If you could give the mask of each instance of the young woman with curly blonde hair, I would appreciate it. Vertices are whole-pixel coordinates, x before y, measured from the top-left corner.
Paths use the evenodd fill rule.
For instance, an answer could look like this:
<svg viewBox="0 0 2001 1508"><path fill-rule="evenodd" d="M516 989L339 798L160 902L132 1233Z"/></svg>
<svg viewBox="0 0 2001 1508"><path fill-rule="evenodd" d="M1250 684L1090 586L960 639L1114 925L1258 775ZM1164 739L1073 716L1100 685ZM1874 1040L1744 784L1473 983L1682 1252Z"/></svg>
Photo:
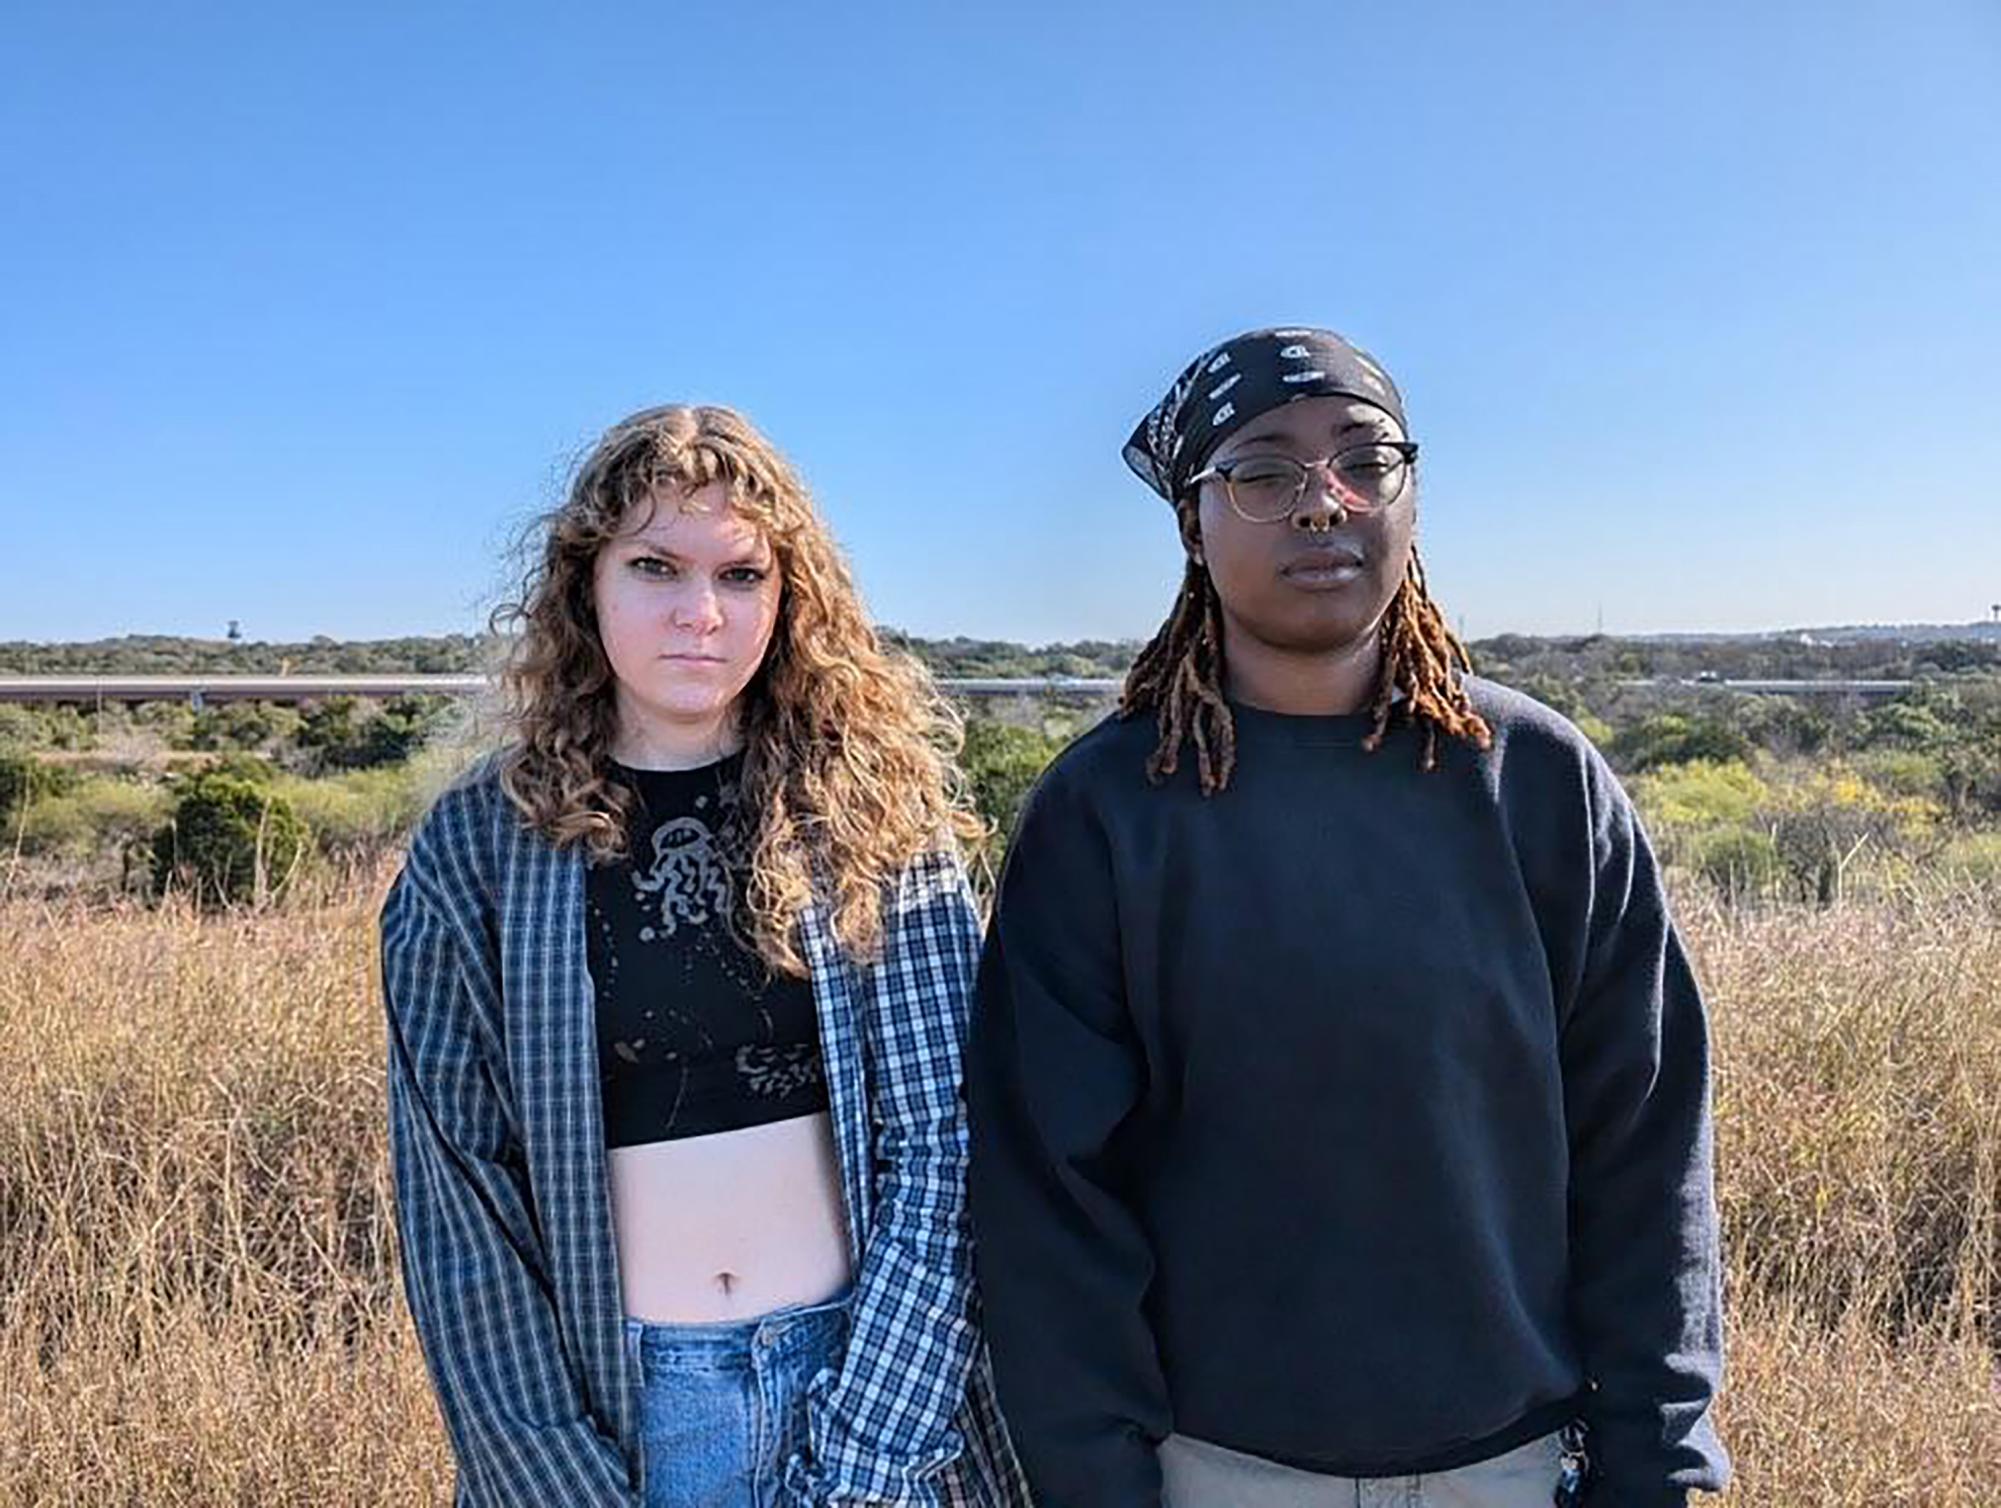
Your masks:
<svg viewBox="0 0 2001 1508"><path fill-rule="evenodd" d="M804 485L766 440L728 408L669 406L632 415L602 437L542 531L539 558L499 622L518 629L500 682L510 740L442 796L421 825L381 917L395 1179L407 1294L459 1465L459 1502L762 1508L772 1504L1019 1504L1027 1500L993 1400L969 1272L959 1055L980 937L959 848L977 829L950 761L957 725L918 665L884 650Z"/></svg>

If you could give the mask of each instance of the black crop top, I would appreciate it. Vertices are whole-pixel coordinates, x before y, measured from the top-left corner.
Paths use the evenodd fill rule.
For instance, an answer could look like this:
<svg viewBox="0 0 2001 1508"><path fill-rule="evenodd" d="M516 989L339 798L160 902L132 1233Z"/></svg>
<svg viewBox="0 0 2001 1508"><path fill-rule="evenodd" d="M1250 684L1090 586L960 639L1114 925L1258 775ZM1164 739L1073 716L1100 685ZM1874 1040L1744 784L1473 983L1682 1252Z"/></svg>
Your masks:
<svg viewBox="0 0 2001 1508"><path fill-rule="evenodd" d="M616 1147L698 1136L815 1114L828 1106L810 982L773 974L730 924L733 904L742 891L741 877L730 863L741 754L693 770L659 771L613 766L613 775L638 795L627 859L587 869L588 965L595 987L598 1054L607 1146Z"/></svg>

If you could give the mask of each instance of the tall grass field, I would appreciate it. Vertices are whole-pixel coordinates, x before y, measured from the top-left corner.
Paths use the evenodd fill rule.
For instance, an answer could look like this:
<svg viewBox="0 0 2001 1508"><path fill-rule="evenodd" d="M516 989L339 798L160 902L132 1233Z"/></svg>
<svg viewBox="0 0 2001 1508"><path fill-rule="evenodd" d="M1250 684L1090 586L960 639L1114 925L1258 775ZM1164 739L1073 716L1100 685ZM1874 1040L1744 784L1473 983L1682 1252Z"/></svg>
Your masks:
<svg viewBox="0 0 2001 1508"><path fill-rule="evenodd" d="M367 872L276 909L201 916L185 906L0 900L0 1505L253 1504L274 1508L448 1502L451 1463L399 1288L384 1137L381 1008L375 980L373 918L387 873ZM2001 1504L2001 899L1965 885L1830 907L1726 907L1690 886L1679 912L1711 1005L1716 1037L1719 1179L1728 1255L1731 1353L1719 1421L1738 1461L1738 1508Z"/></svg>

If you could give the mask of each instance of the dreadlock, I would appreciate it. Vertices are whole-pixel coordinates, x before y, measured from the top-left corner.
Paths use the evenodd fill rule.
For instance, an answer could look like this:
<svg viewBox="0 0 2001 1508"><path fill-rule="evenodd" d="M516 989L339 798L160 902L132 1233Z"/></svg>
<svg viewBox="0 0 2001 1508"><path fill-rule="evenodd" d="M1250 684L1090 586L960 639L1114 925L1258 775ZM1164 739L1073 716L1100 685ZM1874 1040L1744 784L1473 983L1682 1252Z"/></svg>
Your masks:
<svg viewBox="0 0 2001 1508"><path fill-rule="evenodd" d="M1160 738L1145 767L1149 781L1158 784L1176 772L1184 740L1194 743L1201 790L1206 797L1228 787L1235 764L1235 723L1223 693L1223 638L1220 600L1206 569L1191 558L1173 611L1129 669L1117 714L1125 719L1147 710L1155 710ZM1439 733L1465 740L1483 750L1491 746L1491 731L1473 707L1456 673L1472 669L1469 654L1428 593L1423 565L1413 544L1407 571L1383 618L1384 667L1370 707L1375 720L1361 747L1375 753L1387 732L1396 690L1404 692L1410 716L1422 725L1421 769L1436 769Z"/></svg>

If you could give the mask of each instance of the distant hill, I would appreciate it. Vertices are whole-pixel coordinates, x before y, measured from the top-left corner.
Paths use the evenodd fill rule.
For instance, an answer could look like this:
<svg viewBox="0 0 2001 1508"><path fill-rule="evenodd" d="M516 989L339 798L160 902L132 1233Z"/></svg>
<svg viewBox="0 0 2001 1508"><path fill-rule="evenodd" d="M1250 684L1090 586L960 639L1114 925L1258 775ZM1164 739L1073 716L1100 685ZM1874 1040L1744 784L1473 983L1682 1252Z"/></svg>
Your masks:
<svg viewBox="0 0 2001 1508"><path fill-rule="evenodd" d="M492 642L469 635L342 641L322 636L298 643L137 635L73 643L0 642L0 674L28 675L473 673L485 668L492 658ZM1122 674L1140 647L1137 642L1086 641L1033 648L1015 643L959 637L928 641L890 629L884 638L918 656L935 674L970 677L1108 676Z"/></svg>
<svg viewBox="0 0 2001 1508"><path fill-rule="evenodd" d="M268 674L467 673L483 668L485 641L468 634L344 642L320 635L303 642L239 641L176 636L132 635L109 639L70 643L0 642L0 674Z"/></svg>
<svg viewBox="0 0 2001 1508"><path fill-rule="evenodd" d="M1669 633L1634 637L1649 642L1737 642L1769 640L1808 640L1821 644L1880 643L1922 644L1967 641L2001 643L2001 620L1955 624L1854 625L1779 630L1760 634L1696 633Z"/></svg>

